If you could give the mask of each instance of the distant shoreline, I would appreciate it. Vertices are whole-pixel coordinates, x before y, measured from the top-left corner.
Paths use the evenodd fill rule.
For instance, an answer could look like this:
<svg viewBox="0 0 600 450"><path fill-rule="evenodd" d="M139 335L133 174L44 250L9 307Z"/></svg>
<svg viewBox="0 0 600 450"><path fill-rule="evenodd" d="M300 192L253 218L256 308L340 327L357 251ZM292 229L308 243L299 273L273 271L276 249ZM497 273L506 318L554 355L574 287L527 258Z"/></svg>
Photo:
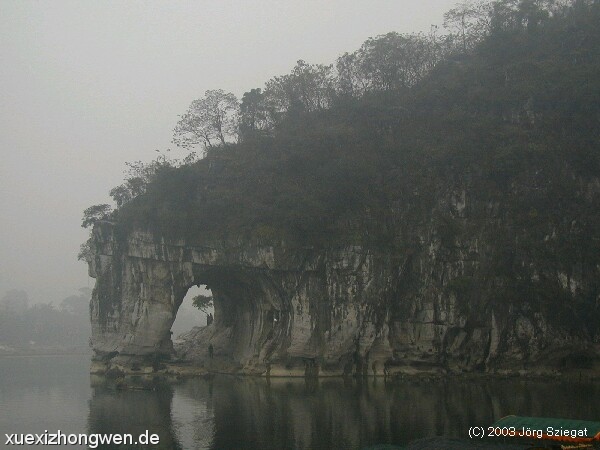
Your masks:
<svg viewBox="0 0 600 450"><path fill-rule="evenodd" d="M13 352L0 352L0 358L10 358L33 357L44 357L67 356L73 356L77 355L81 356L86 355L92 356L93 352L89 349L81 348L72 348L68 349L34 349L25 351L21 350L16 350Z"/></svg>

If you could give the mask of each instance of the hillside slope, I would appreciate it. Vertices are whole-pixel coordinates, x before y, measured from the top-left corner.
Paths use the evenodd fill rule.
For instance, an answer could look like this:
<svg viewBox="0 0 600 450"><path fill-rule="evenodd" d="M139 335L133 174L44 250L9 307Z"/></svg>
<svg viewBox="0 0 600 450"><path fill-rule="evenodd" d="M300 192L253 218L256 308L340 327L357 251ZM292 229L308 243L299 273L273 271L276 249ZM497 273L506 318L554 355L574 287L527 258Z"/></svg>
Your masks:
<svg viewBox="0 0 600 450"><path fill-rule="evenodd" d="M576 2L565 12L535 26L499 27L469 52L451 54L410 89L367 92L359 98L340 96L327 110L290 114L274 131L213 149L201 161L177 168L161 167L145 192L118 210L109 224L95 226L93 272L98 278L94 312L96 349L99 355L148 355L158 347L168 353L166 332L189 285L210 283L215 299L215 325L182 350L190 359L202 360L202 348L213 340L221 354L245 367L300 367L307 358L334 372L352 360L356 371L369 360L401 370L504 370L597 368L600 351L600 81L600 7L598 2ZM161 305L152 330L133 345L142 315L133 326L125 325L131 312L149 299ZM139 284L161 288L146 294ZM129 336L126 344L120 338L125 329Z"/></svg>

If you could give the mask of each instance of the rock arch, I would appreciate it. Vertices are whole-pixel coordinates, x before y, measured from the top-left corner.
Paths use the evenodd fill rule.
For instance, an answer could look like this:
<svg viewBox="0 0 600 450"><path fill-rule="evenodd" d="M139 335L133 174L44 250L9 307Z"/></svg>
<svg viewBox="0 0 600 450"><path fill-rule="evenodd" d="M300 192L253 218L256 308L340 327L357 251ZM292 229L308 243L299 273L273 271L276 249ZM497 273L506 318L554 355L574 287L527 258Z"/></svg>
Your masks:
<svg viewBox="0 0 600 450"><path fill-rule="evenodd" d="M303 375L307 359L338 367L341 353L354 352L354 339L364 322L357 309L363 307L348 300L346 287L335 293L327 283L327 272L336 277L345 272L352 273L353 283L364 284L358 278L369 276L368 272L356 273L356 268L365 264L365 255L358 252L342 256L342 260L327 268L323 256L314 254L309 250L289 252L271 247L252 247L234 251L205 246L189 246L182 242L169 243L148 232L134 231L122 238L112 223L100 222L93 230L94 257L90 265L90 275L97 279L91 305L92 343L96 362L126 365L145 363L173 357L174 353L170 330L178 309L190 286L202 284L210 288L213 294L215 317L211 330L180 350L180 355L193 360L201 360L209 341L215 342L215 352L229 361L232 367L240 367L247 373L263 372L267 364L274 364L283 373Z"/></svg>
<svg viewBox="0 0 600 450"><path fill-rule="evenodd" d="M333 250L227 243L197 245L163 238L142 230L123 231L110 222L99 222L94 227L91 244L93 256L88 269L96 281L91 303L92 343L96 371L114 366L150 366L161 360L183 358L201 365L206 357L206 347L211 343L222 365L218 369L256 374L285 375L367 373L369 367L386 367L388 372L427 373L498 370L518 371L538 366L543 370L560 369L547 355L567 355L580 350L592 361L598 361L597 337L585 331L597 329L589 318L581 332L574 333L539 305L528 304L528 298L515 298L510 305L495 302L493 292L482 290L477 298L469 297L458 288L467 276L486 286L486 274L480 260L493 257L494 249L487 249L488 255L479 255L477 236L454 248L453 258L436 254L436 233L428 233L429 239L405 254L372 252L356 245ZM170 335L171 326L188 289L200 283L211 287L216 314L214 324L175 350ZM546 275L547 288L553 288L552 274L557 272L553 261L534 261ZM594 285L588 282L589 292L583 296L594 294ZM540 309L530 311L520 305ZM474 249L465 256L464 248Z"/></svg>

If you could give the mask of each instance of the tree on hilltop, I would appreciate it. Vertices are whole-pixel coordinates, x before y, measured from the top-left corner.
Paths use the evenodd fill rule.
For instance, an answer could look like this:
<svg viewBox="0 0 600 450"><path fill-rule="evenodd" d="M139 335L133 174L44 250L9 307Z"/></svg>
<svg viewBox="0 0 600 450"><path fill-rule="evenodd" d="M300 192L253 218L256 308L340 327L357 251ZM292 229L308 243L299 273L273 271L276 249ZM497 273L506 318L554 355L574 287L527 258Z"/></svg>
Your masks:
<svg viewBox="0 0 600 450"><path fill-rule="evenodd" d="M224 146L227 142L227 138L231 138L237 135L237 118L239 110L238 101L234 94L219 90L207 90L204 97L193 101L186 113L182 115L174 130L173 142L178 146L188 149L201 145L206 150L220 144Z"/></svg>
<svg viewBox="0 0 600 450"><path fill-rule="evenodd" d="M108 204L100 204L91 206L84 210L82 222L82 227L87 228L93 225L98 221L107 219L112 211L112 207Z"/></svg>

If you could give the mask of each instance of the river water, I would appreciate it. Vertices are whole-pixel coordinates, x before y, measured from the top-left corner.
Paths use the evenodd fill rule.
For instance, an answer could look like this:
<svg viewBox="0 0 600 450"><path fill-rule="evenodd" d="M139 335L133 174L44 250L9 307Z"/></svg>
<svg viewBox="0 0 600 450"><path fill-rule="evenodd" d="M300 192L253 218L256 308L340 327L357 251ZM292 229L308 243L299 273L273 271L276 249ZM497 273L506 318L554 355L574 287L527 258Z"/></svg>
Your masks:
<svg viewBox="0 0 600 450"><path fill-rule="evenodd" d="M159 383L154 390L116 390L114 384L89 374L89 356L0 357L0 446L5 449L6 434L55 432L72 433L129 433L137 437L146 431L159 436L160 444L152 447L104 446L100 448L227 449L350 449L385 443L404 444L415 439L436 436L467 437L469 427L489 425L508 414L600 420L600 384L589 384L511 380L478 380L406 381L385 384L383 379L370 378L363 382L326 379L308 383L301 379L265 379L218 376L211 380L190 379L175 383ZM46 448L79 448L54 446Z"/></svg>

